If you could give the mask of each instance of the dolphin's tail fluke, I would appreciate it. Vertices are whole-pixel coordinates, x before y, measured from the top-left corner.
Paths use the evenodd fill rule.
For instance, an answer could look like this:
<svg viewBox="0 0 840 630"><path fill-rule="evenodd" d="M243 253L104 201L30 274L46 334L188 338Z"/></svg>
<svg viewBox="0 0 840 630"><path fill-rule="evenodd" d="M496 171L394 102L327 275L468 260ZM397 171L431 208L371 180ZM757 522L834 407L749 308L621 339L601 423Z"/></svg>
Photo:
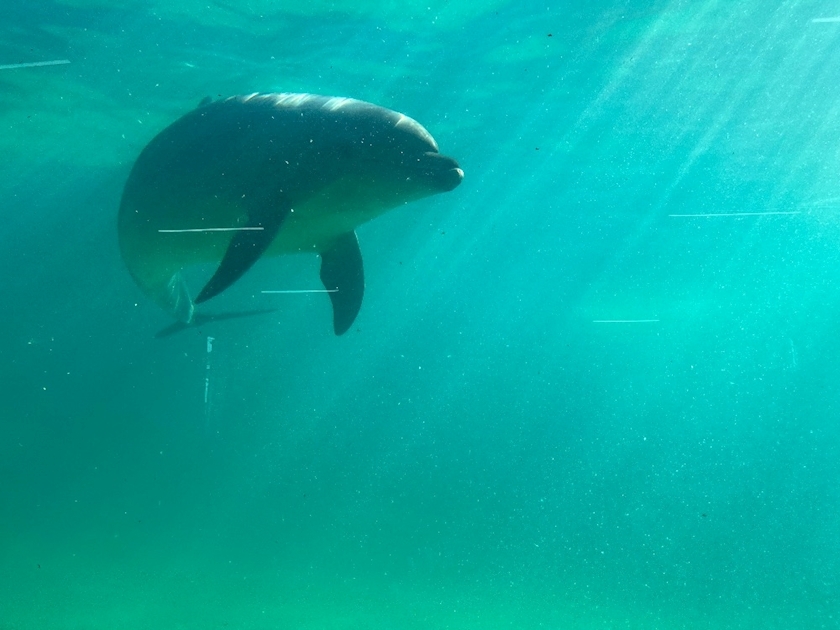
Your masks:
<svg viewBox="0 0 840 630"><path fill-rule="evenodd" d="M182 331L196 328L209 323L226 320L267 314L275 311L277 309L254 309L256 310L240 311L214 314L208 314L194 313L191 323L177 322L172 324L162 329L155 334L155 338L163 338L168 337Z"/></svg>

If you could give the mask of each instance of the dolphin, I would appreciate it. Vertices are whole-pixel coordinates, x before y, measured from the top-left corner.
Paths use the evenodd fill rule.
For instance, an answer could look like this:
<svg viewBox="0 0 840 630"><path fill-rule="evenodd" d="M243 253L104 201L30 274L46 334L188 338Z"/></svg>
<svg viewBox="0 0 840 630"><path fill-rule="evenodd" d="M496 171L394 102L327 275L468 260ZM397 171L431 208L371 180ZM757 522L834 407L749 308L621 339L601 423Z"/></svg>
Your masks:
<svg viewBox="0 0 840 630"><path fill-rule="evenodd" d="M424 127L404 114L359 100L308 94L260 93L212 101L208 99L156 135L137 157L125 185L118 215L118 235L121 255L132 277L144 293L182 324L194 324L196 305L209 300L236 282L261 257L310 252L321 256L320 278L331 299L335 335L346 333L358 314L364 293L364 274L356 227L393 208L424 197L455 189L465 176L455 159L440 154L436 141ZM217 263L216 271L193 300L180 271L196 263Z"/></svg>

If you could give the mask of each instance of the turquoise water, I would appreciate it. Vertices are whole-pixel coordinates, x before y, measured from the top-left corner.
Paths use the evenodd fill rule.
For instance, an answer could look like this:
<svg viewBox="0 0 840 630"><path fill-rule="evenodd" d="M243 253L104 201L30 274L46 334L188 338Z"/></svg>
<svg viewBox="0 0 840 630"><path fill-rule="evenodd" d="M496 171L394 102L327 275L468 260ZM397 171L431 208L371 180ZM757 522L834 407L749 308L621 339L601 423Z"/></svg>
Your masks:
<svg viewBox="0 0 840 630"><path fill-rule="evenodd" d="M0 6L0 66L69 60L66 64L0 69L0 266L0 629L296 628L811 629L840 627L840 327L840 82L840 12L822 2L795 1L401 2L11 1ZM218 322L156 340L169 318L137 290L119 257L115 224L122 186L142 146L204 97L259 91L307 92L356 97L404 112L424 124L467 174L460 188L393 211L358 229L368 279L363 307L350 333L335 338L324 295L265 296L260 290L319 288L316 257L263 260L232 288L202 307L205 312L273 308L267 315Z"/></svg>

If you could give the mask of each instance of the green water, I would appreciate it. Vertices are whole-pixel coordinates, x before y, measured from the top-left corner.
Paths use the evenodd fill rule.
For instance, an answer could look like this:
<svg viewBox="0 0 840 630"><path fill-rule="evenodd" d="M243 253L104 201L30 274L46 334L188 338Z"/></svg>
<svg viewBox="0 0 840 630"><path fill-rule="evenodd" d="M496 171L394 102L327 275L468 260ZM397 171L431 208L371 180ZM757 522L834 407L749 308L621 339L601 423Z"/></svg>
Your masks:
<svg viewBox="0 0 840 630"><path fill-rule="evenodd" d="M840 18L831 3L798 0L534 2L376 2L6 0L0 7L0 66L68 60L60 65L0 69L0 630L535 628L562 629L830 629L840 627L840 206ZM316 257L262 260L232 288L202 307L207 313L273 307L271 315L219 322L156 340L170 319L138 291L119 258L115 224L122 186L142 146L204 97L257 92L305 92L356 97L404 112L424 124L467 174L459 189L402 207L358 229L368 280L363 308L350 333L333 336L329 301L322 295L265 296L260 290L319 288Z"/></svg>

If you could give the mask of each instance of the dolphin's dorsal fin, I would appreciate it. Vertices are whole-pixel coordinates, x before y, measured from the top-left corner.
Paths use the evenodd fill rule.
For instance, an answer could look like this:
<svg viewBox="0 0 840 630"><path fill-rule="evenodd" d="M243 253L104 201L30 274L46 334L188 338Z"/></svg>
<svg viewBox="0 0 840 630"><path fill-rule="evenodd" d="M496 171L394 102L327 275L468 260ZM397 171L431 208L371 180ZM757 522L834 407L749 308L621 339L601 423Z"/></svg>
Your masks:
<svg viewBox="0 0 840 630"><path fill-rule="evenodd" d="M327 249L321 252L322 259L320 273L321 280L331 299L333 310L335 335L341 335L348 330L353 323L360 309L364 292L364 273L361 253L355 232L347 232L338 237Z"/></svg>
<svg viewBox="0 0 840 630"><path fill-rule="evenodd" d="M213 101L212 97L208 96L205 96L199 103L198 108L200 108L208 105L212 103Z"/></svg>

